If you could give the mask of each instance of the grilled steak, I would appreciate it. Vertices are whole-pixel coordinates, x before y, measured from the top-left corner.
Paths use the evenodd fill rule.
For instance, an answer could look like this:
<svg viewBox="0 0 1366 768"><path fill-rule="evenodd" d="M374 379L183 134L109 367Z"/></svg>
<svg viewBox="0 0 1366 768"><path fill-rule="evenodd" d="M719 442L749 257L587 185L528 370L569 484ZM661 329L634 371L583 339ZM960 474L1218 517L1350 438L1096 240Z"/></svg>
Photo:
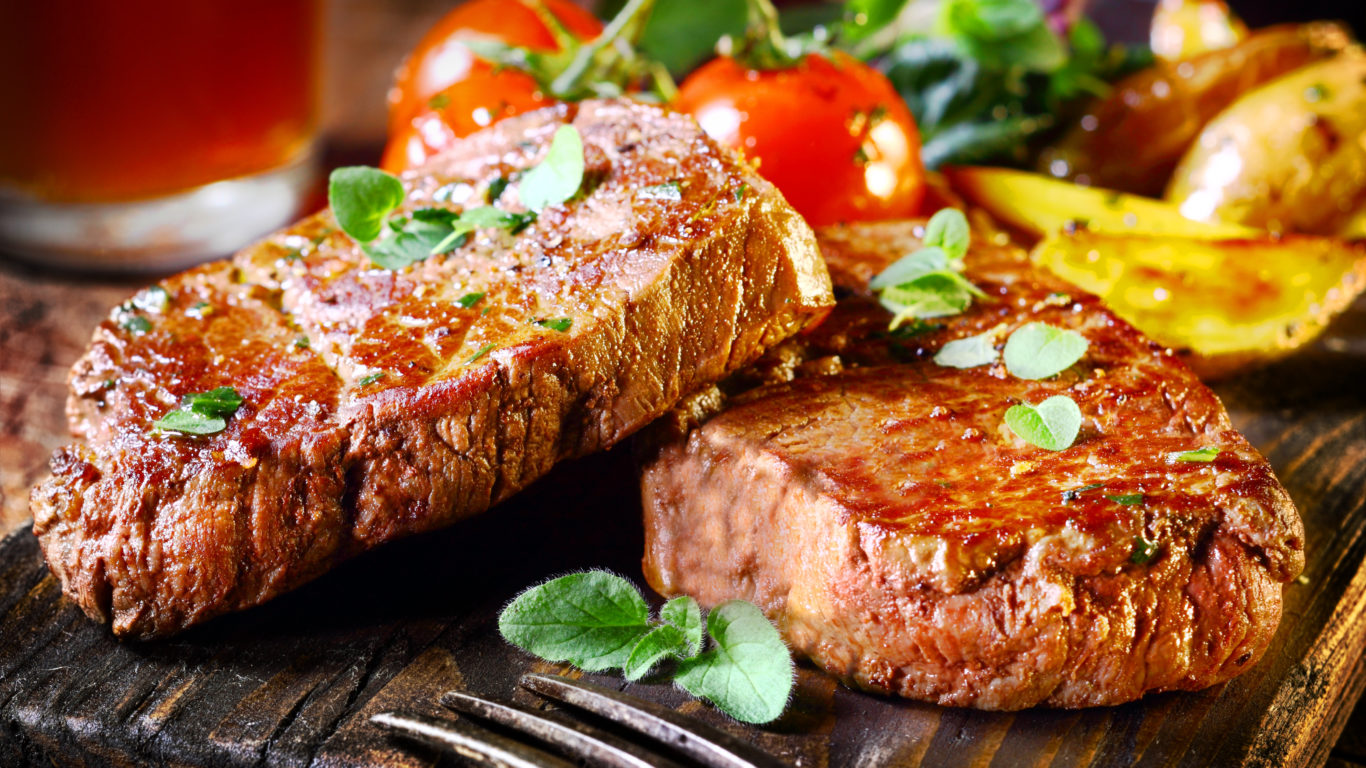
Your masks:
<svg viewBox="0 0 1366 768"><path fill-rule="evenodd" d="M259 604L324 572L338 561L391 539L445 525L487 508L529 484L559 460L609 447L669 408L679 398L746 364L833 304L828 276L811 231L770 185L704 135L690 118L629 102L598 101L532 113L484 130L407 180L406 206L482 206L490 185L538 162L558 125L571 121L583 136L589 187L580 199L548 209L520 234L485 229L460 248L398 272L375 268L325 211L234 256L164 280L165 304L144 300L114 311L72 373L69 412L73 432L85 442L57 451L50 476L33 491L34 530L67 595L120 635L147 637L169 634L218 614ZM220 434L195 438L154 431L150 425L187 395L221 386L235 387L246 401ZM515 181L498 204L517 210ZM678 195L647 194L665 183Z"/></svg>
<svg viewBox="0 0 1366 768"><path fill-rule="evenodd" d="M1037 705L1076 707L1121 703L1151 691L1203 689L1248 669L1264 653L1280 619L1281 587L1302 570L1303 525L1265 460L1233 429L1218 399L1177 359L1085 295L1033 267L1021 250L976 243L966 259L968 277L990 295L965 313L913 337L885 334L890 316L866 295L867 279L917 245L913 224L891 223L825 231L820 237L837 289L849 292L826 322L749 373L674 414L683 434L652 434L643 471L647 579L663 595L692 594L708 605L733 597L754 601L779 623L792 646L854 686L947 705L1009 710ZM947 341L1000 327L1004 334L1034 319L1077 330L1091 342L1080 363L1048 381L1017 380L999 364L963 370L939 366L929 358ZM1008 406L1065 393L1078 403L1086 421L1074 446L1057 453L1031 447L1002 424ZM1177 460L1175 454L1209 446L1220 450L1211 462ZM796 378L751 388L755 378L788 379Z"/></svg>

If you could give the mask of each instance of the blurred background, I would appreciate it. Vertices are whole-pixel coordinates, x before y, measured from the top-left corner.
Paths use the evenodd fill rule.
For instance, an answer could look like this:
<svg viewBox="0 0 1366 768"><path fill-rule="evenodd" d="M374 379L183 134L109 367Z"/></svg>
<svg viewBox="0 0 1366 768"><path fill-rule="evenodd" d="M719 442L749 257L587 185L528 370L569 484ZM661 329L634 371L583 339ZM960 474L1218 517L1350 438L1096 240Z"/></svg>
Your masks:
<svg viewBox="0 0 1366 768"><path fill-rule="evenodd" d="M320 182L329 166L379 163L387 129L386 96L396 67L430 27L460 2L456 0L237 0L231 3L134 0L119 3L84 0L46 0L42 2L0 2L0 98L8 117L0 123L0 252L40 266L86 272L167 271L228 253L324 204ZM659 0L641 47L679 75L706 56L719 35L744 30L745 0ZM1146 43L1154 0L1038 0L1058 20L1085 11L1111 42ZM1251 28L1287 21L1337 18L1366 33L1366 3L1361 0L1228 0ZM786 27L807 28L837 19L839 3L778 0ZM619 10L624 0L573 0L604 19ZM913 0L904 13L929 19L938 0Z"/></svg>
<svg viewBox="0 0 1366 768"><path fill-rule="evenodd" d="M390 83L393 68L438 18L457 3L449 0L330 0L326 9L326 64L323 108L325 132L336 147L349 154L383 145L385 126L384 95ZM1366 0L1229 0L1229 4L1253 28L1279 22L1337 18L1351 24L1359 37L1366 35ZM1088 0L1085 12L1098 22L1108 39L1119 42L1147 42L1148 22L1155 0ZM734 20L744 20L743 0L686 0L672 4L690 9L683 23L713 15ZM579 0L579 4L601 13L603 5L618 7L620 2ZM785 11L812 3L778 2ZM1045 0L1044 5L1062 5L1062 0Z"/></svg>

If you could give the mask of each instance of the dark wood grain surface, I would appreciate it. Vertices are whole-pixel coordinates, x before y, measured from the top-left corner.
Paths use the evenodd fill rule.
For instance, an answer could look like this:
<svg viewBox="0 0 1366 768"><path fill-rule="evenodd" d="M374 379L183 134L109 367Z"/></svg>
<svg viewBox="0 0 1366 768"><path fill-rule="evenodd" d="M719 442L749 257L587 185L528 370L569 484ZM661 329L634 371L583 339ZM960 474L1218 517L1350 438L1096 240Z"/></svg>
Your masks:
<svg viewBox="0 0 1366 768"><path fill-rule="evenodd" d="M530 669L549 669L508 648L495 634L495 613L520 587L571 568L608 567L640 581L641 532L634 483L623 450L562 466L525 494L479 518L441 532L389 546L265 607L223 619L163 643L120 643L62 599L26 526L26 490L65 433L62 412L65 371L107 309L136 289L130 282L78 282L0 266L0 508L11 534L0 543L0 765L429 765L437 758L386 736L367 722L371 714L391 708L440 715L437 694L452 687L513 698L515 677ZM1286 586L1286 614L1270 652L1256 667L1229 684L1195 694L1166 694L1118 708L993 714L937 707L853 693L812 668L803 668L794 706L775 726L758 730L729 723L662 683L632 685L627 690L669 703L745 736L800 766L1087 766L1316 765L1326 762L1366 680L1366 304L1358 304L1319 345L1283 363L1217 387L1241 429L1268 456L1306 519L1308 563L1303 580ZM1349 729L1332 757L1336 766L1366 760L1361 735Z"/></svg>

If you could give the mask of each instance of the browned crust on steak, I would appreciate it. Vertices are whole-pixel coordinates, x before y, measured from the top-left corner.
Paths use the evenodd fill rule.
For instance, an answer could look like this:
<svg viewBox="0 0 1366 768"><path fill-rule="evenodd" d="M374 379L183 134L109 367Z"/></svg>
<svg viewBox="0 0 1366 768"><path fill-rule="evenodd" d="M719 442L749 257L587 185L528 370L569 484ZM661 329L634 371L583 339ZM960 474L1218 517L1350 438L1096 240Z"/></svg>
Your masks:
<svg viewBox="0 0 1366 768"><path fill-rule="evenodd" d="M545 473L556 461L609 447L663 412L679 398L748 363L832 304L828 278L811 232L771 186L704 136L691 119L637 103L605 101L545 110L498 124L407 179L411 207L435 204L480 205L490 181L535 164L557 125L571 121L584 137L591 190L579 200L546 211L520 235L485 230L464 247L398 272L376 269L325 211L235 256L163 281L171 302L148 333L133 334L110 317L72 372L70 410L73 432L87 442L57 451L50 476L33 490L34 530L67 595L121 636L167 635L213 616L261 603L322 573L339 561L394 538L443 526L503 500ZM185 393L235 386L247 401L221 434L199 438L158 434L148 427ZM641 188L680 181L683 201L660 201L640 194ZM536 326L534 320L572 317L566 333ZM487 293L473 308L459 305L461 295ZM500 203L516 202L515 183Z"/></svg>
<svg viewBox="0 0 1366 768"><path fill-rule="evenodd" d="M799 378L746 390L732 379L728 407L678 438L655 434L643 471L647 580L664 595L691 594L710 605L733 597L755 601L779 622L792 646L854 686L942 704L1006 710L1039 705L1074 707L1123 703L1153 691L1198 689L1226 680L1255 663L1272 638L1280 617L1280 586L1303 569L1303 530L1298 514L1265 461L1232 427L1219 401L1182 363L1086 296L1033 267L1019 250L977 243L967 258L967 275L991 297L938 330L900 341L879 334L889 317L862 292L868 278L916 244L914 224L888 222L820 233L836 285L848 293L829 320L802 338L796 366L766 360L768 371L794 370ZM928 359L944 342L1004 324L1003 335L1033 319L1076 329L1092 343L1083 361L1051 381L1016 380L1000 365L961 370L938 366ZM1066 451L1050 452L1024 444L1003 426L1003 411L1020 400L1036 403L1059 392L1075 398L1086 418L1078 442ZM1212 463L1173 462L1170 454L1205 446L1222 449ZM1161 546L1151 563L1130 561L1139 534ZM1106 496L1143 493L1145 503L1128 507ZM1064 491L1096 483L1105 486L1065 501Z"/></svg>

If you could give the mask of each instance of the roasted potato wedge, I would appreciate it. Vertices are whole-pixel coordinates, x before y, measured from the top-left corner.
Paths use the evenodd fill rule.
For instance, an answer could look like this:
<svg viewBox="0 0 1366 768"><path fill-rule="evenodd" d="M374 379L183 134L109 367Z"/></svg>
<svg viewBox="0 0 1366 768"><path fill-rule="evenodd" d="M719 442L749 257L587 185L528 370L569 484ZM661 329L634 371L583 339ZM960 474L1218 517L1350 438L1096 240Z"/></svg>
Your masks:
<svg viewBox="0 0 1366 768"><path fill-rule="evenodd" d="M1253 237L1257 231L1243 226L1193 221L1182 216L1176 207L1161 201L1076 184L1018 170L983 167L961 167L944 169L944 174L957 192L1007 226L1036 238L1081 226L1090 230L1117 234L1136 233L1211 238Z"/></svg>
<svg viewBox="0 0 1366 768"><path fill-rule="evenodd" d="M1175 172L1166 195L1187 217L1202 220L1218 219L1281 232L1339 234L1366 204L1366 53L1352 51L1296 71L1246 94L1206 126Z"/></svg>
<svg viewBox="0 0 1366 768"><path fill-rule="evenodd" d="M1040 170L1049 175L1116 190L1157 197L1163 193L1171 173L1206 124L1246 92L1309 63L1320 60L1346 48L1352 40L1344 28L1331 22L1271 27L1256 32L1240 44L1178 62L1160 62L1115 84L1109 96L1096 103L1064 133L1057 144L1041 153Z"/></svg>
<svg viewBox="0 0 1366 768"><path fill-rule="evenodd" d="M1224 0L1160 0L1154 12L1150 30L1150 46L1156 57L1169 61L1178 61L1211 51L1232 47L1248 37L1248 28L1230 9Z"/></svg>
<svg viewBox="0 0 1366 768"><path fill-rule="evenodd" d="M1336 239L1304 236L1216 241L1177 237L1118 235L1084 231L1056 234L1040 242L1033 252L1034 260L1080 288L1099 295L1113 311L1162 344L1180 351L1201 377L1218 378L1286 355L1317 337L1331 318L1347 307L1366 285L1366 245L1345 243Z"/></svg>

